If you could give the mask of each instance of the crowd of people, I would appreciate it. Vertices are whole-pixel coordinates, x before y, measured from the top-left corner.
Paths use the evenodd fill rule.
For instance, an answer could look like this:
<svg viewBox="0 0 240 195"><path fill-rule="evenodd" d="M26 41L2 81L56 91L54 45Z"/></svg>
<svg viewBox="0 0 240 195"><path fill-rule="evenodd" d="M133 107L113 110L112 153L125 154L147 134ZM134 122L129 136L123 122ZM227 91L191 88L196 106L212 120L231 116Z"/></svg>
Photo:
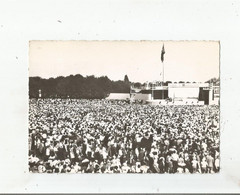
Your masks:
<svg viewBox="0 0 240 195"><path fill-rule="evenodd" d="M29 99L29 172L50 173L215 173L219 171L220 167L219 144L220 135L219 128L219 106L211 106L207 105L199 106L188 105L182 106L163 106L159 105L155 106L136 103L129 103L124 101L69 99Z"/></svg>

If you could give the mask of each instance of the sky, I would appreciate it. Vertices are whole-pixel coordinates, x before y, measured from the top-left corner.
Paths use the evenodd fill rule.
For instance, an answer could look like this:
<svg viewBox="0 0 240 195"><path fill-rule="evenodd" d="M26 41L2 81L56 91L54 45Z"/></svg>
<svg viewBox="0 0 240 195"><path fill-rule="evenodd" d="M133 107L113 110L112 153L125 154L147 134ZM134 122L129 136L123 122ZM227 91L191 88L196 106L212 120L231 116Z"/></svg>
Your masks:
<svg viewBox="0 0 240 195"><path fill-rule="evenodd" d="M133 82L145 82L162 81L163 77L163 65L164 67L164 81L204 82L214 77L219 78L219 42L213 41L30 41L29 46L29 77L38 76L45 78L80 74L84 76L93 75L97 77L106 76L112 80L123 80L125 75L128 75L129 80ZM161 62L161 52L163 44L165 49L164 63Z"/></svg>

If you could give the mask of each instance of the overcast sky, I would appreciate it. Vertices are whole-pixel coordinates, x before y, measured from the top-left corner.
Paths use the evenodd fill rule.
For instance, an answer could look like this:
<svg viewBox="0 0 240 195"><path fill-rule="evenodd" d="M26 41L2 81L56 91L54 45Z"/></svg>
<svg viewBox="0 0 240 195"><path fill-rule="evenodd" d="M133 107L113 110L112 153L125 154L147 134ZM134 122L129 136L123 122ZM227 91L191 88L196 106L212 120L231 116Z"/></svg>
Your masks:
<svg viewBox="0 0 240 195"><path fill-rule="evenodd" d="M162 80L162 75L160 75L162 71L161 53L163 42L165 47L164 66L164 81L189 81L204 82L213 77L219 77L219 42L207 41L147 41L30 41L29 56L29 76L39 76L43 78L80 74L84 76L88 75L103 76L107 76L112 80L123 80L125 74L128 74L129 80L134 82L157 81Z"/></svg>

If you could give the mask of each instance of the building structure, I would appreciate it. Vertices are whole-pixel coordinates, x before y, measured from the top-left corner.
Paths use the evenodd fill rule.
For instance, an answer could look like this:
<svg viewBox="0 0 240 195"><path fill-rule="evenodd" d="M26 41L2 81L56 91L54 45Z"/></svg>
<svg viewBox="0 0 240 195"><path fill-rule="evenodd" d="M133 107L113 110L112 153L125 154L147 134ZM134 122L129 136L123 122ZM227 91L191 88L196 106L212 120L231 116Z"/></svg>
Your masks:
<svg viewBox="0 0 240 195"><path fill-rule="evenodd" d="M139 87L141 88L136 88L131 85L130 96L131 101L141 100L145 103L154 104L165 104L184 105L188 104L193 105L219 105L220 90L219 86L213 86L213 84L205 83L168 83L168 86L157 86L153 84L149 85L149 84Z"/></svg>

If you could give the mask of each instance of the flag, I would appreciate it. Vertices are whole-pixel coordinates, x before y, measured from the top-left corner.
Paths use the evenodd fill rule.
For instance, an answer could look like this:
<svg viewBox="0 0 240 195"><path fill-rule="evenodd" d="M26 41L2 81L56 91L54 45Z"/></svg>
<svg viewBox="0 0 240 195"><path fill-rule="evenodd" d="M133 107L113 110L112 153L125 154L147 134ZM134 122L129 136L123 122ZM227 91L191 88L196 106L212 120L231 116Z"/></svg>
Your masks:
<svg viewBox="0 0 240 195"><path fill-rule="evenodd" d="M161 60L163 63L164 59L165 50L164 47L164 43L162 48L161 55Z"/></svg>

